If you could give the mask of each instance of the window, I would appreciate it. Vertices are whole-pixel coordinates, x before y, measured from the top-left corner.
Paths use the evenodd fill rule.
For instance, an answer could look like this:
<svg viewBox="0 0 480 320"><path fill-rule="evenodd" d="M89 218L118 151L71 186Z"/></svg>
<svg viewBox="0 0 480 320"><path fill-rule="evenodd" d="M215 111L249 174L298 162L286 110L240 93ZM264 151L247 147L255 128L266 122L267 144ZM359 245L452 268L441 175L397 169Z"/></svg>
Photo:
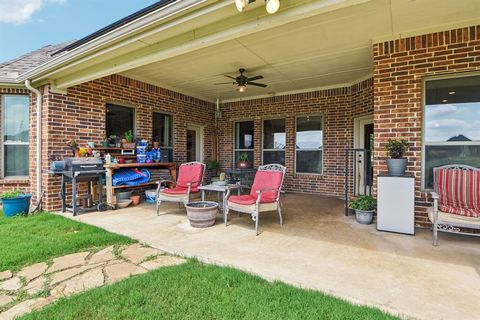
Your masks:
<svg viewBox="0 0 480 320"><path fill-rule="evenodd" d="M160 147L163 152L167 152L169 161L173 161L173 125L172 116L167 114L160 113L154 112L152 115L152 137L153 141L158 142Z"/></svg>
<svg viewBox="0 0 480 320"><path fill-rule="evenodd" d="M241 122L235 122L235 141L234 160L235 164L238 160L241 154L246 154L250 163L253 164L254 156L254 121L245 121Z"/></svg>
<svg viewBox="0 0 480 320"><path fill-rule="evenodd" d="M285 119L270 119L268 120L264 120L263 125L263 164L277 163L280 164L285 165L285 148L286 144L285 123Z"/></svg>
<svg viewBox="0 0 480 320"><path fill-rule="evenodd" d="M3 175L6 177L23 177L29 175L29 96L11 95L4 95L2 100L3 128Z"/></svg>
<svg viewBox="0 0 480 320"><path fill-rule="evenodd" d="M323 148L323 133L322 116L317 115L315 116L307 116L297 117L296 122L296 173L306 173L321 174L322 172Z"/></svg>
<svg viewBox="0 0 480 320"><path fill-rule="evenodd" d="M467 77L433 80L426 81L424 124L424 176L423 187L428 188L433 188L433 168L439 166L450 164L464 164L480 168L480 76L468 76Z"/></svg>
<svg viewBox="0 0 480 320"><path fill-rule="evenodd" d="M132 130L134 133L134 108L121 106L107 103L106 124L106 133L108 137L115 136L118 138L122 138L127 131Z"/></svg>

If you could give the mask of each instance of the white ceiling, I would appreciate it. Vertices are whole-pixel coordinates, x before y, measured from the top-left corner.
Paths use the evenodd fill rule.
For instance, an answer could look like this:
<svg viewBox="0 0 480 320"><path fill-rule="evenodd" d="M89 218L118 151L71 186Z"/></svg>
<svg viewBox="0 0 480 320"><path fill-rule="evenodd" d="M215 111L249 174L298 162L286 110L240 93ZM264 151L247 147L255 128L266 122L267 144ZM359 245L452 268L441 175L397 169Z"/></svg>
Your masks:
<svg viewBox="0 0 480 320"><path fill-rule="evenodd" d="M247 99L255 96L272 95L288 92L305 91L317 88L347 85L370 76L373 68L372 39L409 34L421 29L440 29L444 26L475 19L480 11L480 0L373 0L365 3L323 14L231 40L209 47L123 72L124 75L212 101L218 98L225 100ZM234 85L213 85L215 83L228 81L224 74L236 76L240 67L246 68L246 76L263 75L265 79L257 81L268 84L267 88L248 87L247 93L238 93Z"/></svg>

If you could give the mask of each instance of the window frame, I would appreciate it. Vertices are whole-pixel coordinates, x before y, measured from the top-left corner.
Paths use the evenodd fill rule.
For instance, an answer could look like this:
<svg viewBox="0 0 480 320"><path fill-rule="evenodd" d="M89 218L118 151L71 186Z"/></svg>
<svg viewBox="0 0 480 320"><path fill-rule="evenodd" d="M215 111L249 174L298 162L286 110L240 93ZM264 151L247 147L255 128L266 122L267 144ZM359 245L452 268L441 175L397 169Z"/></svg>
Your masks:
<svg viewBox="0 0 480 320"><path fill-rule="evenodd" d="M421 144L421 192L429 192L433 191L433 188L426 187L426 149L427 145L426 138L426 103L427 83L428 81L443 80L476 76L480 76L480 72L477 71L473 72L463 72L451 74L447 74L431 76L426 77L422 78L422 124L421 137L422 135ZM467 145L480 146L480 142L469 141L451 142L447 142L438 142L428 143L428 146L463 146Z"/></svg>
<svg viewBox="0 0 480 320"><path fill-rule="evenodd" d="M264 152L267 151L283 152L284 153L285 163L282 165L286 166L287 158L286 160L287 139L287 120L285 116L276 116L272 117L267 117L262 119L262 127L261 154L261 161L262 165L265 165L264 160ZM283 149L266 149L264 148L265 128L265 121L269 121L270 120L284 120L284 124L285 130L284 129L285 137L285 148Z"/></svg>
<svg viewBox="0 0 480 320"><path fill-rule="evenodd" d="M152 120L151 124L152 130L152 142L153 140L153 130L154 126L153 119L154 114L160 114L168 116L171 118L171 142L172 142L171 146L167 147L159 146L160 149L167 149L171 150L172 158L173 160L175 157L174 147L175 143L175 131L174 122L175 124L174 114L172 113L161 111L154 111L156 110L152 111L151 120Z"/></svg>
<svg viewBox="0 0 480 320"><path fill-rule="evenodd" d="M5 146L9 145L28 146L28 170L30 173L30 115L31 117L30 95L26 94L0 94L1 130L1 137L0 139L2 147L1 158L1 178L3 179L20 180L29 179L29 174L20 176L6 176L5 171ZM5 97L9 97L7 96L16 97L21 96L28 97L28 126L29 134L27 142L5 142Z"/></svg>
<svg viewBox="0 0 480 320"><path fill-rule="evenodd" d="M255 120L253 119L243 119L241 120L234 120L233 123L233 159L232 157L233 168L235 168L236 161L236 157L235 156L236 152L243 152L241 151L249 152L249 151L253 152L253 157L252 161L255 161ZM253 135L252 140L253 148L251 149L236 149L236 124L242 122L252 122L253 124ZM254 166L253 162L251 165Z"/></svg>
<svg viewBox="0 0 480 320"><path fill-rule="evenodd" d="M109 136L107 132L107 115L108 111L107 109L109 104L112 105L120 107L129 108L133 110L133 125L132 132L135 140L136 137L137 139L137 106L130 104L122 102L116 101L111 101L109 100L105 102L105 134L108 138ZM124 138L122 136L120 139Z"/></svg>
<svg viewBox="0 0 480 320"><path fill-rule="evenodd" d="M312 114L307 114L299 115L295 116L295 123L294 134L295 138L294 161L294 175L307 175L322 176L324 172L324 143L325 139L324 115L323 113L314 113ZM322 138L322 145L321 152L322 150L321 159L321 172L319 173L297 172L297 150L306 151L320 151L320 149L315 149L311 148L307 149L297 149L297 132L298 118L314 117L313 116L321 116Z"/></svg>

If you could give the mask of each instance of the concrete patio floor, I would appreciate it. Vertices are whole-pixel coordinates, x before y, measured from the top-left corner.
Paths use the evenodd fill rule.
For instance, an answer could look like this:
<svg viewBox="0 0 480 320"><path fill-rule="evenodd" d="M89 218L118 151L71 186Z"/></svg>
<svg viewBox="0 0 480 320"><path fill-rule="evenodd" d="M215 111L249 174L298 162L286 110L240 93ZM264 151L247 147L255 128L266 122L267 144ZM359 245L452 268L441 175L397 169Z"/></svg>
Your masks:
<svg viewBox="0 0 480 320"><path fill-rule="evenodd" d="M415 236L403 235L376 231L375 225L365 226L357 224L353 216L344 217L342 200L329 197L294 194L287 194L284 199L284 226L279 226L277 213L265 213L260 218L261 235L255 236L253 223L249 216L232 214L228 228L224 226L220 215L215 226L205 229L195 229L189 226L185 211L174 204L161 205L162 216L157 216L153 205L146 204L121 210L91 213L75 217L77 220L137 239L147 244L170 253L197 258L201 261L230 266L256 274L270 280L280 280L297 286L318 290L356 303L374 306L406 318L431 319L479 319L480 283L480 242L478 238L440 233L438 247L431 246L431 231L417 228Z"/></svg>

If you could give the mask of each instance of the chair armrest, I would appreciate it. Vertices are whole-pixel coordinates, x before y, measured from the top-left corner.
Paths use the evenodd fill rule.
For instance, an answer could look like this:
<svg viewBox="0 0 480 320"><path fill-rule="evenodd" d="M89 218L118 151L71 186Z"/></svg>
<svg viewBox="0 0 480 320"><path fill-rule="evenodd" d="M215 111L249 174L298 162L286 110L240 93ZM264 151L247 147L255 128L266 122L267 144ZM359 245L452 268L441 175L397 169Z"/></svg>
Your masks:
<svg viewBox="0 0 480 320"><path fill-rule="evenodd" d="M434 192L429 193L431 194L433 201L433 222L436 226L436 222L438 219L438 203L439 197L438 193Z"/></svg>
<svg viewBox="0 0 480 320"><path fill-rule="evenodd" d="M266 191L278 191L278 188L262 188L264 189L257 190L256 193L259 194L260 194Z"/></svg>
<svg viewBox="0 0 480 320"><path fill-rule="evenodd" d="M160 180L155 182L159 185L159 186L164 183L170 182L171 183L176 183L172 180L168 180L168 179L166 180Z"/></svg>
<svg viewBox="0 0 480 320"><path fill-rule="evenodd" d="M437 200L439 199L439 197L438 193L431 191L433 192L430 192L432 199Z"/></svg>
<svg viewBox="0 0 480 320"><path fill-rule="evenodd" d="M188 187L195 183L201 184L202 181L201 180L199 181L195 181L189 182L187 183L187 187Z"/></svg>

